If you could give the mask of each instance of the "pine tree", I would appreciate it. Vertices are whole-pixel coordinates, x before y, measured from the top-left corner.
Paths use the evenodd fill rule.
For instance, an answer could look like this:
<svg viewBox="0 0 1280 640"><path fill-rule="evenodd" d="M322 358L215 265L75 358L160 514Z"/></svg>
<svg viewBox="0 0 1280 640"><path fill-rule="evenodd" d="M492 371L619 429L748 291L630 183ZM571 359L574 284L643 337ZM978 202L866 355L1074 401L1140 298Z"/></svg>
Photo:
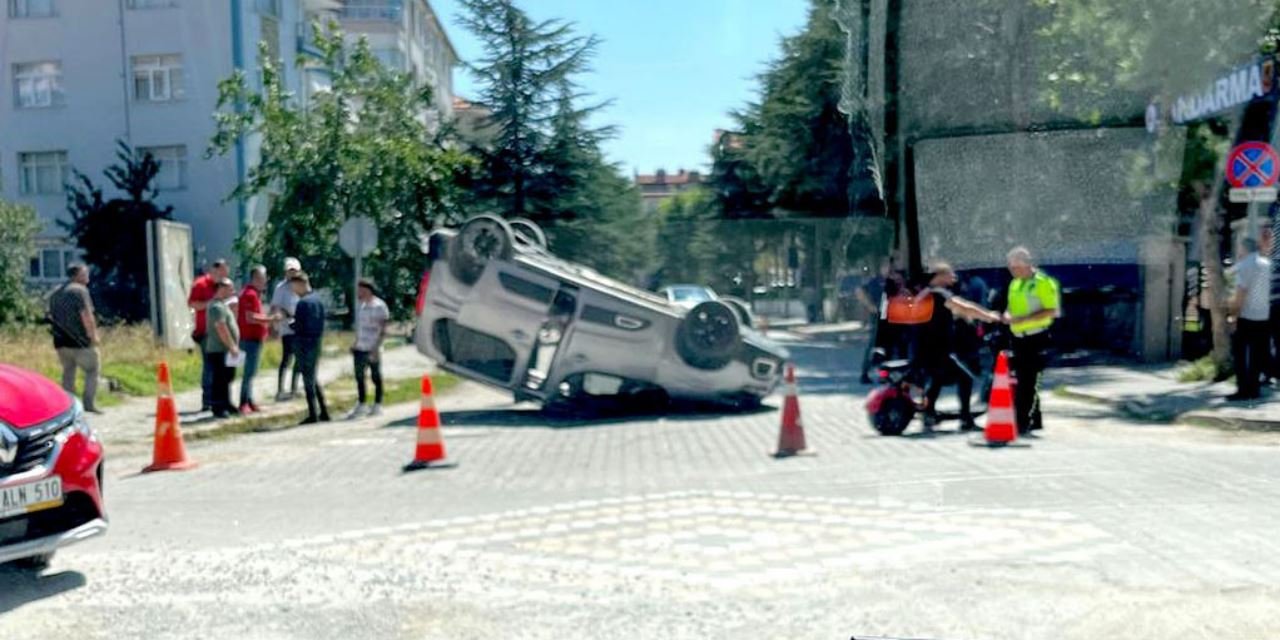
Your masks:
<svg viewBox="0 0 1280 640"><path fill-rule="evenodd" d="M535 22L511 0L461 0L464 12L459 22L480 40L484 53L470 68L482 88L479 98L491 111L487 124L497 133L490 149L476 149L483 161L483 173L474 186L480 199L487 200L496 212L509 217L527 217L539 222L550 222L557 218L546 181L539 183L546 175L545 157L566 86L572 87L573 76L586 71L599 42L594 36L575 35L572 25L557 20Z"/></svg>

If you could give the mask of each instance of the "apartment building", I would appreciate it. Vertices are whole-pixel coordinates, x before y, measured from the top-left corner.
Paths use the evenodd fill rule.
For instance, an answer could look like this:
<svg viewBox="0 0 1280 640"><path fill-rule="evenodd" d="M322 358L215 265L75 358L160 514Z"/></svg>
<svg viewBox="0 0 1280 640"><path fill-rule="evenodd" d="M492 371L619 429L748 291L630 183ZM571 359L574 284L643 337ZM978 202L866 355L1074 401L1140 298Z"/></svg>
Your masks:
<svg viewBox="0 0 1280 640"><path fill-rule="evenodd" d="M700 172L681 169L673 174L669 174L663 169L659 169L653 174L639 174L633 178L641 193L644 211L648 213L655 213L664 201L668 200L685 191L695 189L703 183L704 179Z"/></svg>
<svg viewBox="0 0 1280 640"><path fill-rule="evenodd" d="M427 0L344 0L338 14L342 27L351 39L366 37L373 53L388 67L410 73L420 82L433 88L434 112L428 114L429 123L452 117L454 104L453 71L459 64L459 57L435 11Z"/></svg>
<svg viewBox="0 0 1280 640"><path fill-rule="evenodd" d="M309 51L311 18L337 16L352 33L366 33L388 62L397 62L393 50L402 53L401 67L440 87L437 96L451 112L451 72L458 59L425 0L390 1L342 0L0 0L0 70L5 74L5 97L0 98L0 198L34 206L45 223L38 252L31 262L29 277L37 284L59 281L75 251L56 221L68 219L63 188L76 168L107 188L101 171L116 161L116 140L151 151L161 163L159 204L173 206L175 219L193 226L197 261L230 254L240 228L266 218L266 199L228 200L228 196L257 157L252 138L230 155L205 159L204 154L213 133L218 82L241 68L256 78L259 42L266 42L269 55L285 61L284 76L291 90L303 100L326 86L326 78L292 62Z"/></svg>

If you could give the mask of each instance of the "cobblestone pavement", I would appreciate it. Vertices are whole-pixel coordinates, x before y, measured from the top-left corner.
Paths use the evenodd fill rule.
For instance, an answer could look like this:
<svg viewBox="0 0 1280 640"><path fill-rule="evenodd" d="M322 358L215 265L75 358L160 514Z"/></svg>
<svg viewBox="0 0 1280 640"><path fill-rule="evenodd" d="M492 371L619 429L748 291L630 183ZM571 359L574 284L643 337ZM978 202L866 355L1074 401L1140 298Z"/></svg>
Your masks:
<svg viewBox="0 0 1280 640"><path fill-rule="evenodd" d="M934 437L881 438L865 424L858 391L848 392L842 349L800 348L805 433L817 454L776 461L777 410L741 415L689 414L590 422L553 419L471 384L441 398L446 446L458 468L401 474L413 448L415 406L397 406L380 418L191 445L202 467L187 473L136 475L145 458L112 457L107 483L113 529L107 536L64 551L41 578L0 572L0 638L740 638L840 638L858 634L929 638L1275 638L1280 627L1280 510L1280 436L1131 424L1098 406L1050 400L1046 435L1017 450L971 447L967 436L944 431Z"/></svg>

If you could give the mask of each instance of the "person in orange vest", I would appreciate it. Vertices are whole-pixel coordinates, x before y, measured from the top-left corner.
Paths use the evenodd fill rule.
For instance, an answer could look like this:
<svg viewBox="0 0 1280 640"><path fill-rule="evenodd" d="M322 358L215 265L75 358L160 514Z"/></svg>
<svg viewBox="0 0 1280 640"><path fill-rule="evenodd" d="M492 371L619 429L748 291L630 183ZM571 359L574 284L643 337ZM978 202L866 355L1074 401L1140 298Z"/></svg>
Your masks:
<svg viewBox="0 0 1280 640"><path fill-rule="evenodd" d="M955 383L960 403L961 431L977 429L970 410L973 381L970 372L977 368L977 344L963 334L973 330L966 321L1000 322L1002 316L956 294L953 290L958 281L955 271L947 262L935 262L930 269L928 285L918 297L934 296L932 315L927 323L921 326L917 365L927 378L926 407L923 418L926 431L931 431L937 422L936 404L944 386Z"/></svg>

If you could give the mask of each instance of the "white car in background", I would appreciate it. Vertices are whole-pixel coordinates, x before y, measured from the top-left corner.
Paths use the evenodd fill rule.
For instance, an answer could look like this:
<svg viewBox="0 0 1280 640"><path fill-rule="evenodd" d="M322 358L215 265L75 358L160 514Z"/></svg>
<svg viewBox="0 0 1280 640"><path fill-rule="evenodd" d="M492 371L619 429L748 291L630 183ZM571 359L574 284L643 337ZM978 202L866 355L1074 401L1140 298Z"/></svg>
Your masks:
<svg viewBox="0 0 1280 640"><path fill-rule="evenodd" d="M755 322L747 302L737 298L720 296L712 289L703 285L687 284L667 285L658 290L659 295L665 296L671 304L688 309L692 309L702 303L712 301L718 301L728 304L737 313L740 322L749 327L754 326Z"/></svg>

